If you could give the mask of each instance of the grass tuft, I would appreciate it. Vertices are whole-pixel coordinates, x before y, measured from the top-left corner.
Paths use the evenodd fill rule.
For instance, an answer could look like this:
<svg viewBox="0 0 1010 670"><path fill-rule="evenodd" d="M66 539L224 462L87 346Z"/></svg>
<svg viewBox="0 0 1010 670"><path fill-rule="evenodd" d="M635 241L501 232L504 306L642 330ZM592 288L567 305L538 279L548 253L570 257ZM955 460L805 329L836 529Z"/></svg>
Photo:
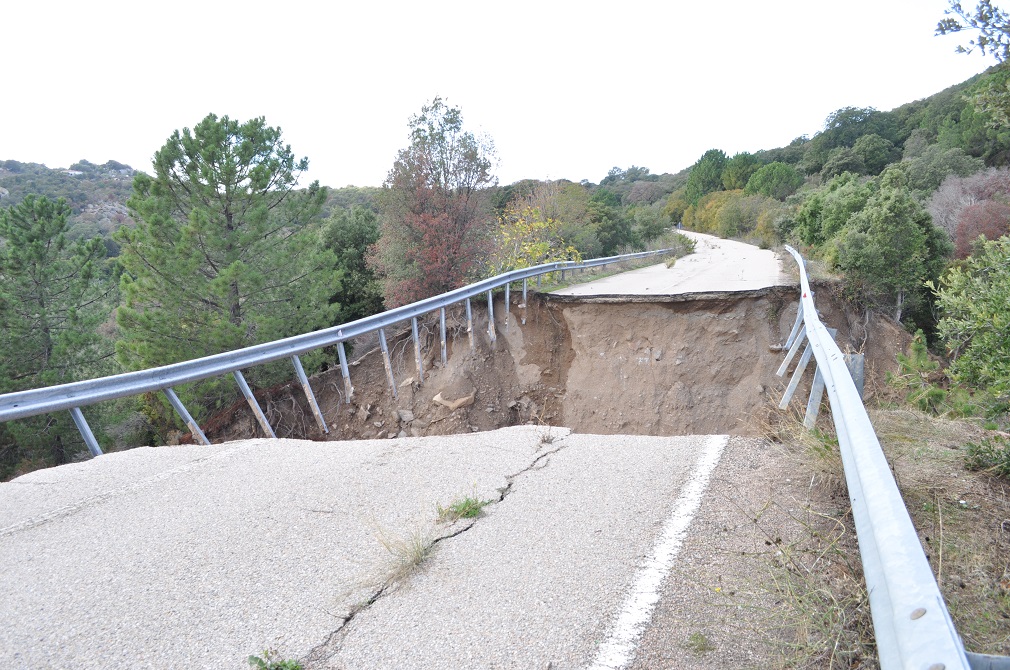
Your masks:
<svg viewBox="0 0 1010 670"><path fill-rule="evenodd" d="M436 504L437 519L438 523L452 523L460 519L466 518L470 519L478 517L481 514L484 507L492 502L491 500L481 500L473 496L466 496L457 499L444 508L441 504Z"/></svg>
<svg viewBox="0 0 1010 670"><path fill-rule="evenodd" d="M714 650L716 648L702 632L694 632L689 636L685 646L686 648L696 654L701 655Z"/></svg>
<svg viewBox="0 0 1010 670"><path fill-rule="evenodd" d="M257 670L302 670L303 666L298 662L294 660L279 659L277 650L266 650L262 652L262 656L250 655L247 659L248 664Z"/></svg>
<svg viewBox="0 0 1010 670"><path fill-rule="evenodd" d="M431 553L434 542L431 531L426 528L417 528L403 535L392 535L387 532L380 530L377 534L379 542L392 556L395 562L393 574L389 578L395 580L405 577L417 569L428 557Z"/></svg>

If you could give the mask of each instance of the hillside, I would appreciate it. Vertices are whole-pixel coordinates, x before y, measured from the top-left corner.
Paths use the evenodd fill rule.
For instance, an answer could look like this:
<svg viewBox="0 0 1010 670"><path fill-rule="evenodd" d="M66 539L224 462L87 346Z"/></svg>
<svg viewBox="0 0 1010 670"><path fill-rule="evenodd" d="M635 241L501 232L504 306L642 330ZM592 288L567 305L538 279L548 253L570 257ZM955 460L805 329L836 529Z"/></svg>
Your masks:
<svg viewBox="0 0 1010 670"><path fill-rule="evenodd" d="M113 231L124 225L133 225L125 204L132 190L132 180L135 170L128 165L111 160L101 166L83 159L67 168L52 169L37 163L24 163L14 160L0 160L0 206L17 205L27 194L38 194L53 198L65 198L72 210L68 234L71 239L88 239L99 236L108 239ZM115 245L110 240L106 246Z"/></svg>

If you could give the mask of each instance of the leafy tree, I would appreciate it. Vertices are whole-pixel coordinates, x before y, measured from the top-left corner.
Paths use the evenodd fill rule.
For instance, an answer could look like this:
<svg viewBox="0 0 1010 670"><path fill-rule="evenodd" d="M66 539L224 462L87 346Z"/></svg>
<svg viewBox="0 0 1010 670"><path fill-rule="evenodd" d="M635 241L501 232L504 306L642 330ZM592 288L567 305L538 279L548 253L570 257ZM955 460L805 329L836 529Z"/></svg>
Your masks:
<svg viewBox="0 0 1010 670"><path fill-rule="evenodd" d="M670 220L664 215L660 202L652 206L637 206L628 210L628 215L633 222L635 235L643 242L649 242L658 237L670 228Z"/></svg>
<svg viewBox="0 0 1010 670"><path fill-rule="evenodd" d="M64 200L53 201L43 196L27 195L18 205L0 211L0 394L79 380L102 372L101 362L111 356L111 343L97 332L100 324L108 318L110 296L115 286L105 266L105 248L100 240L69 242L66 236L70 208ZM83 446L70 419L62 413L5 424L0 439L0 480L17 470L64 463Z"/></svg>
<svg viewBox="0 0 1010 670"><path fill-rule="evenodd" d="M810 141L809 137L804 134L793 139L787 147L782 147L769 150L758 151L755 155L761 163L777 162L783 162L794 166L799 164L803 160L804 154Z"/></svg>
<svg viewBox="0 0 1010 670"><path fill-rule="evenodd" d="M601 247L596 227L590 217L590 191L586 186L566 180L547 181L525 180L511 185L501 190L508 192L510 196L501 203L499 219L504 218L509 212L536 211L543 219L557 222L559 236L578 251L582 257L589 258L601 256Z"/></svg>
<svg viewBox="0 0 1010 670"><path fill-rule="evenodd" d="M914 153L908 152L908 143L906 143L906 153L903 161L891 165L904 171L909 188L923 199L928 198L941 184L949 176L953 175L963 177L976 173L984 169L983 160L966 155L962 149L958 148L945 149L935 143L923 146Z"/></svg>
<svg viewBox="0 0 1010 670"><path fill-rule="evenodd" d="M509 209L500 221L496 233L487 275L495 275L515 269L530 267L541 264L567 260L580 261L582 257L573 246L566 245L560 234L560 227L557 221L543 217L540 211L528 207L520 211Z"/></svg>
<svg viewBox="0 0 1010 670"><path fill-rule="evenodd" d="M804 178L796 169L789 165L781 162L772 162L755 171L745 185L744 192L749 195L759 194L782 201L797 190L803 184Z"/></svg>
<svg viewBox="0 0 1010 670"><path fill-rule="evenodd" d="M844 107L830 114L826 120L824 130L816 135L805 145L802 168L808 175L823 171L834 150L846 148L850 150L861 136L875 134L897 145L901 139L896 117L892 113L879 111L873 108ZM841 174L839 170L832 170L829 175ZM857 171L850 166L841 170Z"/></svg>
<svg viewBox="0 0 1010 670"><path fill-rule="evenodd" d="M663 211L672 222L681 222L687 209L692 204L686 200L685 188L681 188L670 194L664 207Z"/></svg>
<svg viewBox="0 0 1010 670"><path fill-rule="evenodd" d="M600 254L604 256L614 255L621 252L625 247L636 246L640 244L630 222L621 210L614 194L606 189L597 189L590 198L589 209L589 215L600 244Z"/></svg>
<svg viewBox="0 0 1010 670"><path fill-rule="evenodd" d="M963 263L952 265L933 286L940 315L938 331L952 359L948 371L955 380L988 391L1006 402L1010 395L1010 238L1004 237L997 240L984 242Z"/></svg>
<svg viewBox="0 0 1010 670"><path fill-rule="evenodd" d="M715 191L704 196L695 204L688 206L683 215L683 224L685 228L698 232L713 234L718 234L719 226L718 214L725 205L740 194L738 191Z"/></svg>
<svg viewBox="0 0 1010 670"><path fill-rule="evenodd" d="M741 190L714 192L702 198L696 206L690 206L684 216L684 225L693 230L717 235L726 238L740 238L753 240L766 247L774 241L773 219L781 212L781 203L761 195L747 195Z"/></svg>
<svg viewBox="0 0 1010 670"><path fill-rule="evenodd" d="M329 303L340 306L336 322L344 323L375 314L384 310L381 285L366 261L367 251L379 240L379 228L377 216L372 210L359 206L334 212L329 218L322 233L322 246L336 256L336 267L341 274L339 290L330 297Z"/></svg>
<svg viewBox="0 0 1010 670"><path fill-rule="evenodd" d="M880 189L869 198L865 207L852 216L841 235L837 263L844 272L849 291L867 306L889 306L894 319L900 321L903 311L923 297L921 289L925 282L938 277L952 249L944 234L933 226L930 216L907 189L900 171L888 171L882 176Z"/></svg>
<svg viewBox="0 0 1010 670"><path fill-rule="evenodd" d="M727 161L721 176L723 187L727 190L737 190L745 188L750 178L758 169L761 165L760 161L753 155L746 152L735 154L735 155Z"/></svg>
<svg viewBox="0 0 1010 670"><path fill-rule="evenodd" d="M874 133L861 136L857 139L852 148L855 154L861 159L867 174L878 175L886 166L899 158L900 154L892 142Z"/></svg>
<svg viewBox="0 0 1010 670"><path fill-rule="evenodd" d="M125 271L121 283L125 301L116 314L123 337L117 344L117 357L128 369L141 369L227 351L331 325L340 307L327 301L338 289L333 254L320 248L318 229L307 224L320 210L326 195L316 181L305 192L295 192L298 177L308 166L307 159L296 160L289 146L282 143L280 129L267 126L262 116L244 123L210 114L191 130L175 131L154 157L155 175L138 174L133 181L134 193L128 203L138 222L135 229L121 229L115 238L122 244L121 263ZM205 402L227 398L220 385L204 384ZM261 382L273 381L268 368L259 367L250 373Z"/></svg>
<svg viewBox="0 0 1010 670"><path fill-rule="evenodd" d="M822 179L827 180L847 172L858 175L867 173L866 166L861 157L854 149L846 147L839 147L832 150L824 163L821 173Z"/></svg>
<svg viewBox="0 0 1010 670"><path fill-rule="evenodd" d="M385 182L381 199L380 238L369 260L383 281L386 306L394 307L459 287L478 272L478 261L484 253L494 224L488 189L498 183L492 172L495 160L494 146L489 138L480 138L463 129L462 113L458 107L451 107L437 97L410 120L410 146L401 150Z"/></svg>
<svg viewBox="0 0 1010 670"><path fill-rule="evenodd" d="M692 167L684 191L684 198L690 204L697 204L701 197L709 193L723 189L722 173L729 159L725 153L716 149L710 149Z"/></svg>
<svg viewBox="0 0 1010 670"><path fill-rule="evenodd" d="M794 230L803 242L810 245L822 245L836 235L849 221L852 216L863 209L870 198L876 191L876 182L861 179L852 173L843 173L809 196L802 205L796 215Z"/></svg>

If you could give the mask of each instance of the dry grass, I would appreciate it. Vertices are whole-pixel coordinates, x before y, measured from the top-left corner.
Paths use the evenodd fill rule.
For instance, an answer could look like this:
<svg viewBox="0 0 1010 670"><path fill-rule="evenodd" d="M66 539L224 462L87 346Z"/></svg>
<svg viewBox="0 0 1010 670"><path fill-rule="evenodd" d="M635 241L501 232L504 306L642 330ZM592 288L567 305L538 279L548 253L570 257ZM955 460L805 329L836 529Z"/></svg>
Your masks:
<svg viewBox="0 0 1010 670"><path fill-rule="evenodd" d="M1010 482L985 472L973 472L965 469L965 445L991 433L972 421L943 419L908 408L870 410L872 421L953 620L969 651L1006 656L1010 651ZM829 647L843 650L843 659L862 655L857 646L872 647L872 637L856 543L843 541L845 534L839 531L836 540L819 532L828 554L844 560L845 569L823 572L808 560L811 546L816 546L819 534L812 529L802 540L782 550L782 566L771 565L773 578L786 603L784 624L794 631L795 647L784 658L785 667L851 667L815 652L834 636L840 643ZM844 492L844 479L837 444L830 430L811 432L803 429L795 413L769 413L764 420L765 434L802 463L812 477L833 480ZM851 533L851 517L839 520Z"/></svg>
<svg viewBox="0 0 1010 670"><path fill-rule="evenodd" d="M392 568L387 578L387 583L399 581L413 573L427 558L431 553L434 542L433 530L427 526L419 526L403 533L397 534L381 529L376 532L376 536L381 545L388 551L393 560Z"/></svg>
<svg viewBox="0 0 1010 670"><path fill-rule="evenodd" d="M832 431L808 431L803 427L801 410L793 408L787 411L769 410L758 422L767 439L776 444L781 454L794 464L789 468L809 478L806 496L803 500L789 500L779 495L753 518L765 536L767 578L764 588L775 596L777 607L763 614L763 636L777 643L779 668L869 669L877 667L876 651L867 596L837 442Z"/></svg>
<svg viewBox="0 0 1010 670"><path fill-rule="evenodd" d="M1010 655L1010 481L982 472L971 472L964 468L965 444L991 434L972 421L942 419L909 409L871 411L871 418L893 470L956 627L970 652Z"/></svg>

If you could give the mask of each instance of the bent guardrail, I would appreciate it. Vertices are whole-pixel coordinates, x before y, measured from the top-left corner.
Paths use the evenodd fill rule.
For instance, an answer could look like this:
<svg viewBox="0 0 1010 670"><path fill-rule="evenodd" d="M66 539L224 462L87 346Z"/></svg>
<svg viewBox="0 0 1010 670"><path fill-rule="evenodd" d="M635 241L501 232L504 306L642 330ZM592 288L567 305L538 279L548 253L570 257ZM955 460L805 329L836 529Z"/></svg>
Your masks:
<svg viewBox="0 0 1010 670"><path fill-rule="evenodd" d="M492 291L505 286L505 324L508 328L511 283L522 280L523 306L526 302L529 279L558 271L563 279L566 272L669 253L670 248L576 262L564 261L515 270L439 295L341 325L250 347L156 368L48 387L0 395L0 422L60 411L68 410L92 454L98 456L102 452L80 408L108 400L161 391L192 432L195 439L204 444L209 442L197 423L183 405L174 391L175 386L231 373L265 433L275 438L273 431L240 370L290 357L320 431L327 433L328 429L298 356L323 347L336 345L345 389L345 402L349 403L352 389L343 341L377 330L389 386L394 396L396 392L384 329L394 324L410 320L418 378L421 382L424 376L416 318L436 310L440 312L441 358L446 363L445 308L461 302L465 303L470 344L475 346L470 298L487 293L490 339L495 340Z"/></svg>
<svg viewBox="0 0 1010 670"><path fill-rule="evenodd" d="M967 654L953 624L916 532L842 354L828 330L818 318L802 257L793 248L786 246L800 268L801 297L797 318L786 344L788 352L778 373L781 377L805 340L806 346L782 401L787 404L812 354L816 362L816 371L804 424L811 428L823 391L827 391L843 464L871 609L880 665L884 669L951 670L982 666L982 655Z"/></svg>

